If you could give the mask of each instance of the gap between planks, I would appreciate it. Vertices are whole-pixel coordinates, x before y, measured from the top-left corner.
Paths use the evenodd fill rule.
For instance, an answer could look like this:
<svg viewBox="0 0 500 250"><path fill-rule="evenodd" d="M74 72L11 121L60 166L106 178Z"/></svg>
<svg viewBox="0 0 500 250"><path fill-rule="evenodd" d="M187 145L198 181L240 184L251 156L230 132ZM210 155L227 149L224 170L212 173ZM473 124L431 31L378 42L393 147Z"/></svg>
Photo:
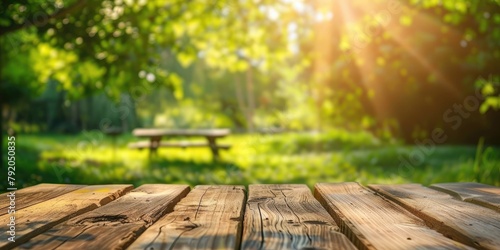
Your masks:
<svg viewBox="0 0 500 250"><path fill-rule="evenodd" d="M320 183L315 185L315 197L325 206L342 230L359 249L426 249L430 248L447 249L473 249L447 238L441 234L427 227L422 220L403 208L380 197L370 190L363 187L357 183L342 183L334 184Z"/></svg>
<svg viewBox="0 0 500 250"><path fill-rule="evenodd" d="M369 185L369 187L379 193L410 211L422 219L433 229L455 240L479 249L497 249L500 244L500 214L490 209L470 203L457 200L448 194L425 187L419 184L401 184L397 185Z"/></svg>
<svg viewBox="0 0 500 250"><path fill-rule="evenodd" d="M271 185L249 185L249 195L245 213L242 249L356 249L345 235L341 234L338 227L328 213L312 195L309 189L306 185L293 184Z"/></svg>
<svg viewBox="0 0 500 250"><path fill-rule="evenodd" d="M188 185L150 184L145 184L133 190L129 193L106 205L89 212L73 218L56 226L44 233L35 237L19 247L24 249L123 249L129 245L148 227L166 213L172 211L173 207L182 197L186 196L190 189Z"/></svg>
<svg viewBox="0 0 500 250"><path fill-rule="evenodd" d="M0 249L15 247L25 242L31 238L72 217L94 209L111 201L133 189L133 185L96 185L81 188L52 199L16 211L16 235L15 242L5 240L0 242ZM10 214L0 216L0 223L6 225L10 219Z"/></svg>
<svg viewBox="0 0 500 250"><path fill-rule="evenodd" d="M56 184L39 184L32 186L15 191L11 191L15 194L15 205L16 211L57 197L72 191L85 187L85 185L78 185ZM10 192L8 193L4 193L0 195L0 215L8 214L8 208L10 205L10 198L7 196Z"/></svg>
<svg viewBox="0 0 500 250"><path fill-rule="evenodd" d="M477 183L440 183L431 185L430 187L439 191L445 192L461 200L472 203L492 209L500 213L500 188L483 184Z"/></svg>

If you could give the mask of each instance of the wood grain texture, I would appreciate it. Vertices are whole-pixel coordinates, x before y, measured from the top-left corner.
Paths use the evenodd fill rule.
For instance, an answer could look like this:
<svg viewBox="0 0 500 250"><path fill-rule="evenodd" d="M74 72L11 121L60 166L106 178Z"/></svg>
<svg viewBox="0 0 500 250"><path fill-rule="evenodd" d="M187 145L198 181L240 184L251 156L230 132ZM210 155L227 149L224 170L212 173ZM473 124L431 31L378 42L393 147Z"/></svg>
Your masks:
<svg viewBox="0 0 500 250"><path fill-rule="evenodd" d="M52 199L20 210L16 210L16 235L15 242L4 240L0 241L0 249L13 247L23 243L29 239L72 217L89 211L107 203L113 200L134 188L130 185L96 185L81 188ZM10 219L10 214L0 216L0 223L5 226Z"/></svg>
<svg viewBox="0 0 500 250"><path fill-rule="evenodd" d="M477 183L440 183L431 185L430 187L439 191L445 192L459 199L489 208L494 210L500 213L500 188L498 187Z"/></svg>
<svg viewBox="0 0 500 250"><path fill-rule="evenodd" d="M86 186L84 185L76 185L54 184L40 184L32 186L15 191L16 211L51 199ZM0 195L0 215L7 214L9 205L9 197L6 196L10 193L4 193Z"/></svg>
<svg viewBox="0 0 500 250"><path fill-rule="evenodd" d="M355 249L354 245L349 241L345 235L339 233L339 229L328 213L312 195L309 189L306 185L282 184L284 185L249 185L249 195L246 208L242 244L242 249L270 249L274 250L281 249Z"/></svg>
<svg viewBox="0 0 500 250"><path fill-rule="evenodd" d="M189 192L189 185L184 185L149 184L144 185L117 199L92 211L73 218L56 226L42 234L35 237L19 247L22 249L124 249L148 227L166 213L172 211L175 204Z"/></svg>
<svg viewBox="0 0 500 250"><path fill-rule="evenodd" d="M473 204L457 200L448 194L424 187L419 184L402 184L400 185L369 185L370 188L399 204L416 215L421 218L432 228L450 238L476 248L481 249L499 249L500 243L500 214L492 210Z"/></svg>
<svg viewBox="0 0 500 250"><path fill-rule="evenodd" d="M384 199L373 192L361 186L357 183L345 183L333 184L321 183L315 185L315 197L325 206L336 222L341 228L342 233L346 234L353 243L360 249L474 249L447 238L441 234L429 228L425 225L424 221L397 205Z"/></svg>
<svg viewBox="0 0 500 250"><path fill-rule="evenodd" d="M222 249L234 249L239 246L245 195L243 186L232 186L218 185L216 186L197 186L183 199L176 205L173 212L168 214L160 219L144 232L128 249Z"/></svg>

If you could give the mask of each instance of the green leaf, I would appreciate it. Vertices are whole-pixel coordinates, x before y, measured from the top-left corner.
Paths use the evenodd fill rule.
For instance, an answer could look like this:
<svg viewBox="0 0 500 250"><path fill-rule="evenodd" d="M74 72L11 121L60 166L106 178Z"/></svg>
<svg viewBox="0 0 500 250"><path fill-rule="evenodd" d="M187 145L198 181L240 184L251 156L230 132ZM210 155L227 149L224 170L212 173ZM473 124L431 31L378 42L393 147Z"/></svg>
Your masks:
<svg viewBox="0 0 500 250"><path fill-rule="evenodd" d="M486 96L489 95L494 94L495 90L493 85L491 83L487 83L482 89L482 94Z"/></svg>
<svg viewBox="0 0 500 250"><path fill-rule="evenodd" d="M180 64L185 68L189 67L193 62L196 58L196 56L192 53L186 52L182 53L182 52L177 54L177 58Z"/></svg>

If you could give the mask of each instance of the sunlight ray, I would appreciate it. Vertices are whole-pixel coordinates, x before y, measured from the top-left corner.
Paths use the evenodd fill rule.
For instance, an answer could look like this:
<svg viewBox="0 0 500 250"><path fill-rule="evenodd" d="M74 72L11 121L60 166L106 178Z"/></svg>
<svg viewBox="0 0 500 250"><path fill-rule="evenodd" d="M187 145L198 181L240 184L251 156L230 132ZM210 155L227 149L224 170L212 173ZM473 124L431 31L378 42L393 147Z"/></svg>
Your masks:
<svg viewBox="0 0 500 250"><path fill-rule="evenodd" d="M376 56L373 51L369 48L369 44L355 39L366 39L354 30L349 30L349 25L354 25L357 20L357 18L348 3L341 1L339 5L342 15L341 14L344 24L344 28L351 42L351 46L353 46L352 41L361 42L357 48L351 48L352 55L351 56L359 76L360 76L362 85L366 91L374 91L375 95L372 100L373 108L377 117L382 118L389 118L391 113L391 107L386 97L384 99L384 92L382 86L376 83L373 76L376 65L375 64Z"/></svg>
<svg viewBox="0 0 500 250"><path fill-rule="evenodd" d="M411 44L406 40L399 36L390 36L394 41L404 49L422 66L429 72L435 74L437 81L443 84L443 85L450 93L456 97L458 97L459 93L457 89L451 81L439 70L439 66L432 63L421 53L411 46Z"/></svg>
<svg viewBox="0 0 500 250"><path fill-rule="evenodd" d="M410 40L406 39L406 31L414 33L414 30L406 27L402 27L401 24L396 24L400 15L395 15L390 17L393 24L391 28L383 27L385 31L389 32L389 37L400 46L426 70L426 71L435 75L437 81L443 84L443 85L453 96L458 97L459 93L457 89L451 81L439 70L439 66L429 61L429 59L422 53L416 50L412 45ZM435 31L434 34L439 34L442 32L437 28L441 28L443 24L426 13L420 11L417 14L414 23L418 23L418 27L427 30ZM454 28L450 28L447 33L447 38L460 40L460 35ZM364 5L360 7L368 11L370 9Z"/></svg>

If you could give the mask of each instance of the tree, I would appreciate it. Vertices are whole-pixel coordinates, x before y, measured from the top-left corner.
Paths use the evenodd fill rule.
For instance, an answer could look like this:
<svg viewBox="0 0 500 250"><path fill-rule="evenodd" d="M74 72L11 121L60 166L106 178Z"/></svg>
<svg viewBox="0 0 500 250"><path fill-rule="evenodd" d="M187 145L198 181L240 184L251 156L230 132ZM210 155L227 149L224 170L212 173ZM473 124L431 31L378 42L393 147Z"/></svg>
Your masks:
<svg viewBox="0 0 500 250"><path fill-rule="evenodd" d="M2 65L2 85L13 94L16 100L21 98L10 90L27 83L43 88L44 84L50 79L57 81L70 99L79 99L102 92L115 99L119 99L122 93L127 93L134 100L160 86L166 86L176 91L182 83L178 75L164 66L165 57L173 57L187 68L197 57L201 57L214 69L236 72L246 71L250 64L259 64L257 68L263 70L286 56L286 37L281 35L269 37L265 34L271 33L271 29L292 21L291 17L284 19L269 18L270 14L262 9L282 8L284 15L295 11L282 3L273 1L233 1L229 0L213 1L206 0L186 1L106 1L86 0L64 1L34 1L3 1L0 5L1 10L0 23L0 37L2 44L2 62L19 65L15 60L24 60L27 67L20 70L38 76L34 79L21 79L7 71L9 65ZM2 98L3 104L13 104L11 100ZM3 53L16 49L18 53Z"/></svg>

